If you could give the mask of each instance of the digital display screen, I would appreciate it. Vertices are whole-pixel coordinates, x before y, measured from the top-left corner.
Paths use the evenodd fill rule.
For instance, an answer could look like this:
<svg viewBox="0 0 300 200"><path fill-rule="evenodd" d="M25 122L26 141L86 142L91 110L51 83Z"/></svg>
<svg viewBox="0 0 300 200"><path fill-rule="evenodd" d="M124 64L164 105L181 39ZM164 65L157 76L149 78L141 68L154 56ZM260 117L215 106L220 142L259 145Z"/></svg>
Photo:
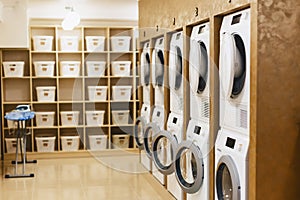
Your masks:
<svg viewBox="0 0 300 200"><path fill-rule="evenodd" d="M177 118L175 116L173 119L173 123L176 124L177 122Z"/></svg>
<svg viewBox="0 0 300 200"><path fill-rule="evenodd" d="M161 116L160 115L160 111L157 112L157 117Z"/></svg>
<svg viewBox="0 0 300 200"><path fill-rule="evenodd" d="M147 111L147 107L146 108L145 106L144 111Z"/></svg>
<svg viewBox="0 0 300 200"><path fill-rule="evenodd" d="M198 31L198 35L199 34L204 32L205 25L201 26L200 26Z"/></svg>
<svg viewBox="0 0 300 200"><path fill-rule="evenodd" d="M228 137L227 136L226 145L228 147L234 149L235 144L236 140L232 138Z"/></svg>
<svg viewBox="0 0 300 200"><path fill-rule="evenodd" d="M159 42L159 44L162 44L163 40L164 39L160 39Z"/></svg>
<svg viewBox="0 0 300 200"><path fill-rule="evenodd" d="M200 135L201 127L197 126L195 126L194 131L195 134Z"/></svg>
<svg viewBox="0 0 300 200"><path fill-rule="evenodd" d="M231 25L233 25L239 23L241 18L242 14L237 14L239 15L233 16Z"/></svg>
<svg viewBox="0 0 300 200"><path fill-rule="evenodd" d="M176 40L178 40L179 39L181 34L179 32L176 36Z"/></svg>

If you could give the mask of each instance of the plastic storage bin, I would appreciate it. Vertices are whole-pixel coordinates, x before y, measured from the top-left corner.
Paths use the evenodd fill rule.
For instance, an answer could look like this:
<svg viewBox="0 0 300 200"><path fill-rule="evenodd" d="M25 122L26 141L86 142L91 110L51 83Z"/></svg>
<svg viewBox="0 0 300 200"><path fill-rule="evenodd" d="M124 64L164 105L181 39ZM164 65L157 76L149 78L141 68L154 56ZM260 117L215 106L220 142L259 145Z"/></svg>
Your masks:
<svg viewBox="0 0 300 200"><path fill-rule="evenodd" d="M90 77L97 77L104 76L105 71L106 63L105 61L87 61L86 64L87 75Z"/></svg>
<svg viewBox="0 0 300 200"><path fill-rule="evenodd" d="M52 137L35 137L37 147L37 151L40 152L54 152L55 142L56 137L54 136Z"/></svg>
<svg viewBox="0 0 300 200"><path fill-rule="evenodd" d="M17 143L17 139L15 138L5 138L6 146L7 153L15 153L16 151ZM20 152L20 142L18 145L18 152ZM23 141L23 140L24 139L20 140Z"/></svg>
<svg viewBox="0 0 300 200"><path fill-rule="evenodd" d="M18 62L12 61L14 62L3 62L4 74L5 77L23 77L24 75L24 62L22 61Z"/></svg>
<svg viewBox="0 0 300 200"><path fill-rule="evenodd" d="M132 86L112 86L112 99L118 101L129 101L131 97L131 92Z"/></svg>
<svg viewBox="0 0 300 200"><path fill-rule="evenodd" d="M47 86L43 87L36 87L37 93L37 101L42 102L54 102L55 100L55 93L56 87L54 86Z"/></svg>
<svg viewBox="0 0 300 200"><path fill-rule="evenodd" d="M102 111L86 111L86 124L89 126L98 126L103 125L104 121L104 116L105 112L104 110Z"/></svg>
<svg viewBox="0 0 300 200"><path fill-rule="evenodd" d="M129 135L123 134L119 134L121 135L113 135L112 138L113 148L129 148Z"/></svg>
<svg viewBox="0 0 300 200"><path fill-rule="evenodd" d="M111 45L112 51L119 52L123 52L130 51L130 45L131 37L129 36L112 36L111 39Z"/></svg>
<svg viewBox="0 0 300 200"><path fill-rule="evenodd" d="M61 61L60 64L60 76L69 77L78 77L80 74L80 63L82 62L78 61Z"/></svg>
<svg viewBox="0 0 300 200"><path fill-rule="evenodd" d="M115 111L111 111L112 115L112 121L114 125L127 124L128 124L129 118L129 112L130 114L129 110L113 110Z"/></svg>
<svg viewBox="0 0 300 200"><path fill-rule="evenodd" d="M79 119L79 111L62 111L60 112L61 118L61 125L64 126L74 126L78 125Z"/></svg>
<svg viewBox="0 0 300 200"><path fill-rule="evenodd" d="M107 86L88 86L88 93L89 101L106 101L107 97Z"/></svg>
<svg viewBox="0 0 300 200"><path fill-rule="evenodd" d="M36 51L52 51L53 37L54 36L34 36L32 37L33 39L33 50Z"/></svg>
<svg viewBox="0 0 300 200"><path fill-rule="evenodd" d="M39 127L50 127L54 125L54 118L55 112L35 112L36 116L35 118L36 122L36 126Z"/></svg>
<svg viewBox="0 0 300 200"><path fill-rule="evenodd" d="M35 75L39 77L50 77L54 76L54 66L55 62L53 61L37 61L33 62L35 69Z"/></svg>
<svg viewBox="0 0 300 200"><path fill-rule="evenodd" d="M115 76L130 76L130 69L131 61L113 61L112 64L112 75Z"/></svg>
<svg viewBox="0 0 300 200"><path fill-rule="evenodd" d="M60 43L61 51L67 51L71 52L80 50L79 49L78 47L79 43L79 40L77 36L61 36L60 39Z"/></svg>
<svg viewBox="0 0 300 200"><path fill-rule="evenodd" d="M61 139L62 151L75 151L79 150L79 145L80 137L78 136L61 136Z"/></svg>
<svg viewBox="0 0 300 200"><path fill-rule="evenodd" d="M88 136L89 138L90 150L94 150L92 151L98 150L102 150L107 148L107 135L90 135Z"/></svg>
<svg viewBox="0 0 300 200"><path fill-rule="evenodd" d="M105 41L105 37L103 36L87 36L85 37L86 43L86 47L87 51L92 51L99 52L104 51Z"/></svg>

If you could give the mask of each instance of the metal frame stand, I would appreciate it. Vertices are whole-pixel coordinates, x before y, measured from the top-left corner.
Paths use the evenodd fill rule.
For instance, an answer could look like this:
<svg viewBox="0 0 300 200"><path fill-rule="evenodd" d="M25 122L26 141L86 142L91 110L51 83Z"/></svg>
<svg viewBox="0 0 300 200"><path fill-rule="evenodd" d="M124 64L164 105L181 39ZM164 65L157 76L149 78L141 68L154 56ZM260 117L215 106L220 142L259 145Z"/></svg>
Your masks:
<svg viewBox="0 0 300 200"><path fill-rule="evenodd" d="M18 120L14 120L18 122L17 136L16 137L17 141L16 144L17 144L16 148L16 152L15 157L16 155L16 160L11 162L13 163L11 164L15 164L15 168L14 173L13 175L7 174L6 173L5 178L25 178L34 177L34 175L33 173L27 174L25 174L25 169L26 163L37 163L37 161L35 160L29 161L27 160L26 147L26 135L27 137L26 130L26 121L29 119L22 119ZM18 161L18 148L18 144L20 144L21 156L22 161ZM19 174L18 171L18 164L23 164L22 169L22 173ZM21 137L22 139L23 137L23 143L22 141Z"/></svg>

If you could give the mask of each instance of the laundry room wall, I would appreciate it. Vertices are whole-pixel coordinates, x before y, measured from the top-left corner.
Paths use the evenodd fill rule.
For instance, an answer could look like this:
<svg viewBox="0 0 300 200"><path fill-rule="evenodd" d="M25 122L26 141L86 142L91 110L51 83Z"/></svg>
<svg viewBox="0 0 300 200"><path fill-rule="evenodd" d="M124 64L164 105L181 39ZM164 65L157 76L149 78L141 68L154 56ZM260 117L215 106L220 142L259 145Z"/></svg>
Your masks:
<svg viewBox="0 0 300 200"><path fill-rule="evenodd" d="M28 14L29 18L59 19L64 18L67 12L65 9L65 6L73 6L74 10L84 19L101 19L132 20L138 20L138 2L135 0L28 0Z"/></svg>
<svg viewBox="0 0 300 200"><path fill-rule="evenodd" d="M139 27L144 33L139 35L142 41L182 27L185 31L187 26L207 19L212 23L211 44L214 48L211 53L212 59L218 64L219 44L219 30L223 15L251 6L251 105L249 163L249 199L263 200L268 199L299 199L300 193L299 186L300 170L300 159L299 155L300 149L300 72L299 68L300 58L300 31L299 27L300 5L300 0L275 1L271 0L235 0L222 1L214 0L192 0L188 1L178 0L167 0L163 1L155 0L139 0Z"/></svg>
<svg viewBox="0 0 300 200"><path fill-rule="evenodd" d="M262 199L263 196L269 199L299 199L300 193L299 186L300 170L300 94L299 90L300 86L300 37L299 39L300 31L299 27L300 21L300 0L272 1L274 0L267 1L259 0L258 9L258 47L257 88L257 102L256 161L256 199Z"/></svg>

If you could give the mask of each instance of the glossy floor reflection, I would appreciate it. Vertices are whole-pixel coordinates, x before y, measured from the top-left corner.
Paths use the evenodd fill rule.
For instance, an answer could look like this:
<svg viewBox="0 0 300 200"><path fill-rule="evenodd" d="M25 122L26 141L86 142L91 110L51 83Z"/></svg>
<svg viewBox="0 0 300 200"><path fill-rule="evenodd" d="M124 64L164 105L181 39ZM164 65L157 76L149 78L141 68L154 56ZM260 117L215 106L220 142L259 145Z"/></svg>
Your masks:
<svg viewBox="0 0 300 200"><path fill-rule="evenodd" d="M14 200L18 199L27 200L91 200L109 199L116 200L122 199L139 200L147 200L174 199L171 195L139 164L138 155L130 155L126 156L110 156L68 159L58 159L38 160L38 164L26 164L26 172L35 174L34 178L5 179L3 175L8 173L12 174L14 169L12 165L7 161L1 164L0 199L7 200ZM21 172L21 168L17 169Z"/></svg>

